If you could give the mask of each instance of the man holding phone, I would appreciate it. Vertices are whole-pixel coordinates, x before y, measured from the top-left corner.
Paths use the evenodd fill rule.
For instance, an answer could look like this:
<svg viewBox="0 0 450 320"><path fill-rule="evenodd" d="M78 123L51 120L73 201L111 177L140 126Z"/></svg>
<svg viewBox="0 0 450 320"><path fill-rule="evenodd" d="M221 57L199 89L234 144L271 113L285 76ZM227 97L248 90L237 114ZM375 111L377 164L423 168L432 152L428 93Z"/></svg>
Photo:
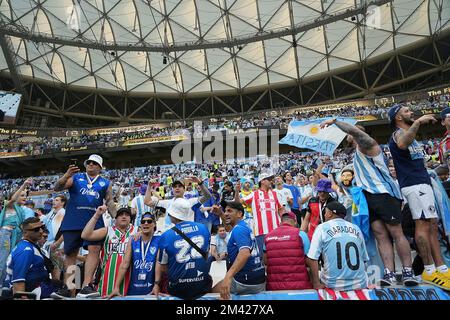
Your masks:
<svg viewBox="0 0 450 320"><path fill-rule="evenodd" d="M67 272L68 267L75 265L77 257L80 247L87 248L89 252L85 261L84 280L82 289L78 294L79 297L89 298L99 296L99 294L92 285L93 276L99 262L99 254L101 247L101 242L90 241L86 241L81 237L82 231L88 222L95 213L97 208L105 204L108 208L109 214L114 218L116 214L116 208L113 201L112 185L109 180L100 176L103 160L100 156L93 154L83 163L86 169L86 173L81 173L79 168L71 163L66 173L56 183L54 189L56 191L68 190L70 195L66 208L66 212L60 228L64 241L64 252L66 256L64 261L65 275L65 281L72 275ZM58 291L55 295L55 298L64 298L72 296L70 292L67 288ZM96 230L104 227L103 219L99 219L95 227Z"/></svg>

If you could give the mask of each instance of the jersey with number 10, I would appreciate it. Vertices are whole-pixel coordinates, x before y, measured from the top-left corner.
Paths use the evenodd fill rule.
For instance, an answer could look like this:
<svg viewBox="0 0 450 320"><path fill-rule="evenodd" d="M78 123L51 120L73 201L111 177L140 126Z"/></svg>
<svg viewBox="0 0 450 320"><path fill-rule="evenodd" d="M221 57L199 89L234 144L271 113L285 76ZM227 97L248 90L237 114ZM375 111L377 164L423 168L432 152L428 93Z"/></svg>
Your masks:
<svg viewBox="0 0 450 320"><path fill-rule="evenodd" d="M162 264L168 264L169 283L193 283L203 281L205 276L209 273L207 262L197 250L192 247L189 243L173 230L171 228L162 234L159 244L160 251L158 261ZM205 225L199 223L186 221L176 224L176 227L195 243L201 249L207 253L210 245L210 233Z"/></svg>
<svg viewBox="0 0 450 320"><path fill-rule="evenodd" d="M365 262L369 260L362 233L359 228L355 225L342 219L334 219L319 225L315 230L307 256L311 259L318 260L321 254L324 261L324 266L320 276L322 282L329 288L339 291L355 290L367 288L368 280L365 270Z"/></svg>

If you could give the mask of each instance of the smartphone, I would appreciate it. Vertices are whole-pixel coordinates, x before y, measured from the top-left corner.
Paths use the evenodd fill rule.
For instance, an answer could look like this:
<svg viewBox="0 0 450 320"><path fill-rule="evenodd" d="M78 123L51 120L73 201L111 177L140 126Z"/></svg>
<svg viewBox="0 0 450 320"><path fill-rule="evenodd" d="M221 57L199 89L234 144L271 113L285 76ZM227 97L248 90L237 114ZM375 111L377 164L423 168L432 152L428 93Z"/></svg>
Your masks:
<svg viewBox="0 0 450 320"><path fill-rule="evenodd" d="M76 166L77 166L77 159L70 159L70 164Z"/></svg>

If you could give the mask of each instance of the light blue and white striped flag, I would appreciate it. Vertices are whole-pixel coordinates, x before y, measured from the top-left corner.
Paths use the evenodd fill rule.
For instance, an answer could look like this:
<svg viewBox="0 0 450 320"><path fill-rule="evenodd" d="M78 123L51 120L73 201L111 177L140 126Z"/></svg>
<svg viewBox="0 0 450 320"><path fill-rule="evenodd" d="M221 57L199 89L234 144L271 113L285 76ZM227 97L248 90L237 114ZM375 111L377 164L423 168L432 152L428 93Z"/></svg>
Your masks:
<svg viewBox="0 0 450 320"><path fill-rule="evenodd" d="M320 123L331 118L330 116L326 118L323 118L311 120L293 120L289 125L287 135L278 142L281 144L286 144L300 148L309 149L332 156L335 150L343 140L346 134L335 125L329 126L323 129L320 128ZM337 120L354 125L358 120L351 118L337 118Z"/></svg>

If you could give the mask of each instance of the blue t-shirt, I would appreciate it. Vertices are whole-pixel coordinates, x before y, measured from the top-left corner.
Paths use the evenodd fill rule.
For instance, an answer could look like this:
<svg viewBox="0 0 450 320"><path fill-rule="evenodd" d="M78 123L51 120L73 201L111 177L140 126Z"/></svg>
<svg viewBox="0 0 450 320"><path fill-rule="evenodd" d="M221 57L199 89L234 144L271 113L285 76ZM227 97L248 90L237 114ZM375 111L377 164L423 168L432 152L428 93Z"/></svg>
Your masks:
<svg viewBox="0 0 450 320"><path fill-rule="evenodd" d="M49 275L44 263L44 259L37 248L30 242L26 240L21 240L13 250L7 260L6 279L5 277L4 287L8 288L12 288L13 283L18 282L25 282L27 291L31 291L38 286L44 281L48 279Z"/></svg>
<svg viewBox="0 0 450 320"><path fill-rule="evenodd" d="M92 217L99 206L102 206L110 183L110 181L100 176L95 181L89 189L89 187L86 173L78 173L73 176L73 184L69 191L70 197L67 203L65 215L60 228L61 231L74 230L83 230L87 223ZM104 227L103 219L98 219L95 229Z"/></svg>
<svg viewBox="0 0 450 320"><path fill-rule="evenodd" d="M132 262L131 279L127 295L147 295L152 291L155 277L155 265L159 244L161 237L158 235L154 235L149 243L142 243L142 239L135 240L131 238L132 258Z"/></svg>
<svg viewBox="0 0 450 320"><path fill-rule="evenodd" d="M172 229L169 229L162 234L159 244L160 251L158 261L162 264L168 264L168 270L169 282L172 284L192 283L204 281L209 272L208 263L196 249L195 249L185 240ZM194 242L199 248L208 254L210 243L210 234L206 226L196 222L185 221L177 224L175 226Z"/></svg>
<svg viewBox="0 0 450 320"><path fill-rule="evenodd" d="M329 288L339 291L355 290L367 288L368 280L365 268L365 262L369 261L364 239L363 235L358 226L344 220L337 218L320 224L315 230L307 256L311 259L318 260L322 254L324 265L320 277L321 281Z"/></svg>
<svg viewBox="0 0 450 320"><path fill-rule="evenodd" d="M204 223L212 223L212 225L216 225L220 224L220 218L212 212L208 212L208 216L206 218L204 212L201 212L200 208L202 204L198 203L198 206L194 205L193 209L195 214L195 222ZM219 204L220 201L217 201L212 197L206 201L203 205L203 207L211 207L215 204Z"/></svg>
<svg viewBox="0 0 450 320"><path fill-rule="evenodd" d="M24 216L24 220L26 220L26 219L31 217L35 217L35 212L31 209L25 206L21 206L22 210L23 208Z"/></svg>
<svg viewBox="0 0 450 320"><path fill-rule="evenodd" d="M301 195L300 192L299 188L297 186L293 185L284 184L283 187L288 189L291 191L293 198L293 202L292 209L299 209L299 202L298 200Z"/></svg>
<svg viewBox="0 0 450 320"><path fill-rule="evenodd" d="M258 249L255 238L251 230L245 221L241 220L232 230L227 245L228 254L227 261L227 270L231 267L235 261L238 255L240 250L248 248L251 252L251 255L242 269L234 276L235 280L241 283L253 285L265 282L265 269L261 261L258 251Z"/></svg>

